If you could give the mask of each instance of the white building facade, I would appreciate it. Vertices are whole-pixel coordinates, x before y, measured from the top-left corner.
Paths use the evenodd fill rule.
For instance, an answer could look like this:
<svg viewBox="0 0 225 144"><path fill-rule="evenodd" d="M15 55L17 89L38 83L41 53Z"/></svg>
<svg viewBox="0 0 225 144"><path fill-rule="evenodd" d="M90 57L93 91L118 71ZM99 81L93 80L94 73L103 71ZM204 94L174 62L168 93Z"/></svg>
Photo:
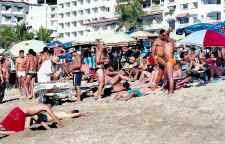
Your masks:
<svg viewBox="0 0 225 144"><path fill-rule="evenodd" d="M225 20L225 13L224 15L225 5L224 0L148 0L144 2L143 6L145 13L143 17L143 29L151 32L157 31L161 28L167 28L171 27L175 29L181 28L190 25L200 23L217 23ZM84 39L86 35L90 32L94 32L115 31L118 27L117 22L119 16L115 14L116 0L58 0L57 8L58 10L57 14L58 18L57 30L58 40L65 42L79 40ZM126 0L121 0L122 3L126 3ZM125 29L122 30L125 31Z"/></svg>
<svg viewBox="0 0 225 144"><path fill-rule="evenodd" d="M175 0L167 0L169 1L165 2L164 9L165 12L164 19L169 26L175 29L181 28L187 26L199 23L217 23L225 20L225 16L224 12L225 8L225 4L224 0Z"/></svg>

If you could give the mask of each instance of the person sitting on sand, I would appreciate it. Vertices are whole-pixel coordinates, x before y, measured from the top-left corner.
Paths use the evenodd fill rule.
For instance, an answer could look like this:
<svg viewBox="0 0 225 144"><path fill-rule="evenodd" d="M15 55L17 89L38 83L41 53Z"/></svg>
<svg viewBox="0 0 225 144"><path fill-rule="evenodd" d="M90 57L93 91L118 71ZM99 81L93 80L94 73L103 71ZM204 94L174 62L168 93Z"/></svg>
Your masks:
<svg viewBox="0 0 225 144"><path fill-rule="evenodd" d="M127 101L131 99L133 97L140 97L148 94L152 92L156 92L162 90L162 87L160 87L154 90L152 88L144 87L142 88L129 90L127 93L121 93L117 95L113 98L113 101L117 101L118 100L123 101Z"/></svg>
<svg viewBox="0 0 225 144"><path fill-rule="evenodd" d="M64 127L63 123L62 123L53 111L52 112L51 106L44 104L32 104L34 105L29 105L25 106L15 107L6 117L0 124L0 127L2 127L6 130L4 131L0 131L0 134L5 135L9 135L13 134L17 132L23 131L25 127L25 121L26 117L30 117L41 114L42 112L46 112L51 118L54 121L58 123L60 127Z"/></svg>

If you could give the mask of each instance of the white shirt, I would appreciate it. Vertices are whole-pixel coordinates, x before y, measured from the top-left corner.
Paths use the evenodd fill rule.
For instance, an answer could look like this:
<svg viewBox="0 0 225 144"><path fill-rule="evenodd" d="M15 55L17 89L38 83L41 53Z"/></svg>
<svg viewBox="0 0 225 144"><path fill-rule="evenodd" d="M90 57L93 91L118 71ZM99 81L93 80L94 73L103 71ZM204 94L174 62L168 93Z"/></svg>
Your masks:
<svg viewBox="0 0 225 144"><path fill-rule="evenodd" d="M51 80L50 74L54 73L53 72L52 68L52 64L51 60L48 60L42 63L40 68L38 72L38 82L41 83L50 82Z"/></svg>

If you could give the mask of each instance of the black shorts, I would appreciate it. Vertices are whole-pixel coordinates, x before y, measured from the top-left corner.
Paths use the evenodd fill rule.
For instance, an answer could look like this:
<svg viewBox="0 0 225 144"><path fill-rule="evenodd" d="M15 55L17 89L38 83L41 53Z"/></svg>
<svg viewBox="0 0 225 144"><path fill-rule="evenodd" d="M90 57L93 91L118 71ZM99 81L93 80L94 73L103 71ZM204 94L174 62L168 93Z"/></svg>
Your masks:
<svg viewBox="0 0 225 144"><path fill-rule="evenodd" d="M75 72L73 75L73 86L80 86L81 85L82 77L82 73L80 72Z"/></svg>

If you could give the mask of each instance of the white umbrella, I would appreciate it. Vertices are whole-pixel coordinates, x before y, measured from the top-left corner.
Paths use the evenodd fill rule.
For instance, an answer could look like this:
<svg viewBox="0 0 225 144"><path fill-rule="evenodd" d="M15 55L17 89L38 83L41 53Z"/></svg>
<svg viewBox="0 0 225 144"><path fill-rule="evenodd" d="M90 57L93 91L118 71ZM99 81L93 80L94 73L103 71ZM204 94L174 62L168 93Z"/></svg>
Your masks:
<svg viewBox="0 0 225 144"><path fill-rule="evenodd" d="M40 53L46 45L44 42L36 40L30 40L26 41L23 41L16 44L11 48L9 50L9 54L10 52L13 56L17 57L19 56L19 52L20 50L24 50L25 56L28 53L29 49L33 49L36 53Z"/></svg>
<svg viewBox="0 0 225 144"><path fill-rule="evenodd" d="M98 38L101 39L106 45L113 46L128 46L130 42L131 43L133 44L136 43L136 40L132 38L128 35L122 32L108 32L103 34Z"/></svg>
<svg viewBox="0 0 225 144"><path fill-rule="evenodd" d="M144 31L139 31L135 32L129 35L133 38L142 39L147 39L147 38L152 36L152 34L148 32Z"/></svg>

